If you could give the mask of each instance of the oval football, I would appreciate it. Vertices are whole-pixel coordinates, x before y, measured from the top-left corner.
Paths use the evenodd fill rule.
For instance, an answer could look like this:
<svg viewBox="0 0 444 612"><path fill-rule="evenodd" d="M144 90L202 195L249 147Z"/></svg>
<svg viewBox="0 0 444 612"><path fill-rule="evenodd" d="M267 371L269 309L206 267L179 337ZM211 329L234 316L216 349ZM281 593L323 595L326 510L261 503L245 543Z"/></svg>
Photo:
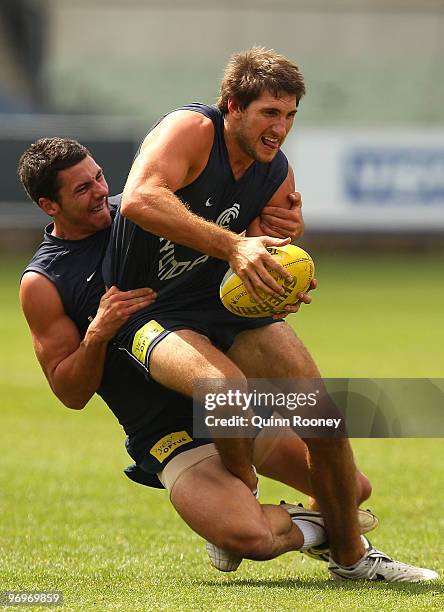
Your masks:
<svg viewBox="0 0 444 612"><path fill-rule="evenodd" d="M251 318L257 318L267 316L281 312L286 305L296 302L298 293L307 291L314 276L314 262L308 253L299 247L291 244L281 247L271 247L267 249L274 258L285 268L289 271L293 278L291 282L287 281L279 274L272 270L268 270L273 277L285 291L284 295L277 297L271 296L261 291L257 291L263 300L259 304L252 300L239 276L229 269L222 281L220 287L220 298L224 306L235 315Z"/></svg>

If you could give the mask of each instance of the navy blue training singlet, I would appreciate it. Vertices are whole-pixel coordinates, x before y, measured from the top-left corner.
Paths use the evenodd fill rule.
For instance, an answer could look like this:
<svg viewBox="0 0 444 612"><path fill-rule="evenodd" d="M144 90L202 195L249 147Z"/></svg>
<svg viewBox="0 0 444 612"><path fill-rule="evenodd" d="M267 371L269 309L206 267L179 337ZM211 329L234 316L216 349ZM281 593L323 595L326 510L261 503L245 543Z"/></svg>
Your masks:
<svg viewBox="0 0 444 612"><path fill-rule="evenodd" d="M158 299L147 311L154 313L182 309L195 309L219 300L218 293L220 283L228 267L226 262L146 232L117 212L109 248L105 258L103 271L107 286L115 284L121 289L149 286L158 291ZM254 162L239 180L234 179L224 138L224 117L216 107L194 103L178 109L199 113L212 120L214 128L214 140L206 167L193 183L177 191L176 195L196 214L238 234L246 229L252 220L257 217L287 176L289 162L280 150L271 163Z"/></svg>
<svg viewBox="0 0 444 612"><path fill-rule="evenodd" d="M108 244L111 228L103 230L82 240L67 240L56 237L51 234L53 227L52 223L45 230L43 241L23 273L36 272L48 278L55 286L61 298L65 312L74 322L82 338L90 322L96 313L105 288L101 270L103 256ZM161 386L154 382L147 382L144 378L122 355L115 346L110 343L108 347L103 376L100 387L97 391L115 415L128 435L151 424L155 427L163 412L167 412L171 415L176 411L191 411L191 403L172 391ZM112 213L120 197L110 198Z"/></svg>

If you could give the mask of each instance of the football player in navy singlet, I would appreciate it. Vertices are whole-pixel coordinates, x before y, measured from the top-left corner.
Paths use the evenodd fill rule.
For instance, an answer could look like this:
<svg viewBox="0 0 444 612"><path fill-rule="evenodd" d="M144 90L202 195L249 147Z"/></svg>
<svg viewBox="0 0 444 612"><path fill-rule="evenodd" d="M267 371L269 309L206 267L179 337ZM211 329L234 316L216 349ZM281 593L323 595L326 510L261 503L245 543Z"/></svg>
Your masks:
<svg viewBox="0 0 444 612"><path fill-rule="evenodd" d="M210 440L192 440L190 400L152 382L148 383L122 362L109 339L131 313L150 304L156 295L145 289L125 293L113 287L101 298L104 286L100 273L100 264L108 236L112 211L108 210L107 186L101 170L84 147L72 141L54 138L37 141L22 157L19 168L20 177L29 194L53 219L54 223L46 228L44 240L24 273L21 286L21 303L31 329L37 355L54 392L70 408L81 409L96 389L107 402L128 434L128 450L137 463L128 475L136 481L153 486L160 486L155 472L166 475L163 480L171 492L173 478L182 478L176 464L181 456L192 456L181 463L181 469L193 474L196 490L202 491L200 496L191 494L186 505L188 513L181 516L194 528L190 517L199 514L207 519L200 533L218 544L226 543L241 556L234 556L207 542L208 552L218 570L234 570L244 556L259 558L254 537L269 540L271 533L263 529L261 513L245 514L246 508L229 515L229 508L225 509L227 520L215 523L211 509L201 505L211 499L211 491L205 490L207 484L214 489L214 478L225 477L214 451L209 454ZM303 444L294 434L271 445L265 440L255 442L255 460L260 472L311 494ZM314 518L322 524L319 514L288 505L280 508L281 529L288 529L288 513L292 514L295 527L290 546L300 549L302 529ZM362 500L369 495L369 484L363 475L356 473ZM319 525L317 538L325 538L323 528ZM283 551L281 546L270 553L277 554ZM198 456L204 465L197 468ZM168 471L168 465L175 463L174 469ZM230 495L234 491L224 491L223 495Z"/></svg>
<svg viewBox="0 0 444 612"><path fill-rule="evenodd" d="M19 167L20 177L28 193L53 219L53 223L46 228L43 241L23 274L20 294L22 306L30 326L37 356L55 394L69 407L75 409L82 409L96 390L109 405L128 435L128 450L137 463L127 473L135 481L152 486L162 486L156 474L180 453L209 446L210 440L192 440L192 406L190 400L153 382L149 383L122 359L109 340L130 313L151 303L156 294L145 289L124 293L113 287L106 294L100 268L103 255L108 239L115 198L108 199L108 189L102 171L85 148L76 142L58 138L37 140L22 156ZM294 435L292 444L281 445L281 460L276 460L274 448L271 453L267 439L257 442L257 464L261 473L280 479L309 493L303 445ZM218 569L226 568L218 554ZM227 538L220 527L218 537ZM284 453L288 462L282 463ZM365 477L358 475L364 485Z"/></svg>
<svg viewBox="0 0 444 612"><path fill-rule="evenodd" d="M287 244L291 239L268 237L263 227L255 225L254 219L263 206L288 208L287 194L295 189L293 173L280 149L293 124L305 87L300 70L285 57L260 47L232 56L225 73L216 110L201 106L187 107L168 114L148 133L134 162L124 189L121 206L121 218L116 225L104 270L106 283L132 281L125 289L145 285L148 278L158 293L158 301L133 317L121 330L117 338L121 348L146 369L154 380L187 396L192 396L193 381L199 378L237 380L246 387L246 378L320 378L319 370L308 352L285 321L256 320L254 325L229 322L218 336L222 310L217 301L217 288L227 264L241 277L251 295L259 301L257 289L276 295L283 291L268 272L266 266L288 275L268 254L267 247ZM348 439L322 440L306 437L305 442L308 450L312 486L326 520L332 556L337 563L348 566L363 558L366 551L360 537L354 459ZM224 479L225 487L241 492L245 504L257 481L252 461L252 439L218 439L214 440L219 452L218 458L228 471ZM195 472L188 470L183 473L171 492L172 502L183 516ZM151 251L153 235L158 236L157 261L151 259L148 270L137 254ZM282 530L281 514L274 508L265 519L274 528ZM289 528L287 536L275 546L288 546L295 533ZM199 515L188 517L198 533L201 528ZM271 553L265 546L257 553L264 558ZM181 287L185 287L186 302L181 297ZM202 296L209 297L203 310ZM233 504L240 496L233 494Z"/></svg>

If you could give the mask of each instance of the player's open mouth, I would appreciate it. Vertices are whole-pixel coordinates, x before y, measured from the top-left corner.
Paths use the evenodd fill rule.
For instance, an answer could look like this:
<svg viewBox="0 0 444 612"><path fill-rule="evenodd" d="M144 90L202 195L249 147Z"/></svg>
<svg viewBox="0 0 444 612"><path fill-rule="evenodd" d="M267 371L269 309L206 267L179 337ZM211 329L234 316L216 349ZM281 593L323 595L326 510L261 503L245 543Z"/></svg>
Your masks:
<svg viewBox="0 0 444 612"><path fill-rule="evenodd" d="M91 209L90 210L91 213L95 214L100 212L105 208L107 203L105 199L104 199L101 204Z"/></svg>
<svg viewBox="0 0 444 612"><path fill-rule="evenodd" d="M268 148L275 150L279 148L280 142L278 138L266 137L262 137L261 140L264 145Z"/></svg>
<svg viewBox="0 0 444 612"><path fill-rule="evenodd" d="M90 212L93 213L97 213L104 209L104 204L101 205L91 209Z"/></svg>

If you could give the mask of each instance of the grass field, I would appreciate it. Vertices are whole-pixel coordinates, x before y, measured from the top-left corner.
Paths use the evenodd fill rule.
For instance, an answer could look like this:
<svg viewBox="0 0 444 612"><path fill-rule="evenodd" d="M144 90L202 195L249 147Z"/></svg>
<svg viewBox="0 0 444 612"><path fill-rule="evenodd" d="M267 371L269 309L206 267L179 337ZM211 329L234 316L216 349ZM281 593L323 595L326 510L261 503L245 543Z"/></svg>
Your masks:
<svg viewBox="0 0 444 612"><path fill-rule="evenodd" d="M17 278L24 262L12 261L0 265L2 294L0 324L1 331L0 372L1 403L0 436L2 449L0 479L0 590L63 590L66 610L325 610L444 610L444 581L421 585L338 584L328 580L325 566L295 552L265 563L244 561L236 574L224 575L209 567L201 539L190 531L171 508L165 493L129 483L120 471L130 462L123 448L123 434L110 412L96 399L83 412L67 411L51 394L36 363L26 327L17 305ZM394 377L443 377L442 348L444 344L442 262L434 258L361 259L354 257L319 259L317 274L320 284L313 303L291 320L327 376ZM369 506L380 516L381 524L374 536L374 544L396 557L443 572L443 521L444 457L442 440L358 440L353 443L360 468L370 476L375 489ZM280 484L264 480L261 489L263 502L303 500L301 496Z"/></svg>

